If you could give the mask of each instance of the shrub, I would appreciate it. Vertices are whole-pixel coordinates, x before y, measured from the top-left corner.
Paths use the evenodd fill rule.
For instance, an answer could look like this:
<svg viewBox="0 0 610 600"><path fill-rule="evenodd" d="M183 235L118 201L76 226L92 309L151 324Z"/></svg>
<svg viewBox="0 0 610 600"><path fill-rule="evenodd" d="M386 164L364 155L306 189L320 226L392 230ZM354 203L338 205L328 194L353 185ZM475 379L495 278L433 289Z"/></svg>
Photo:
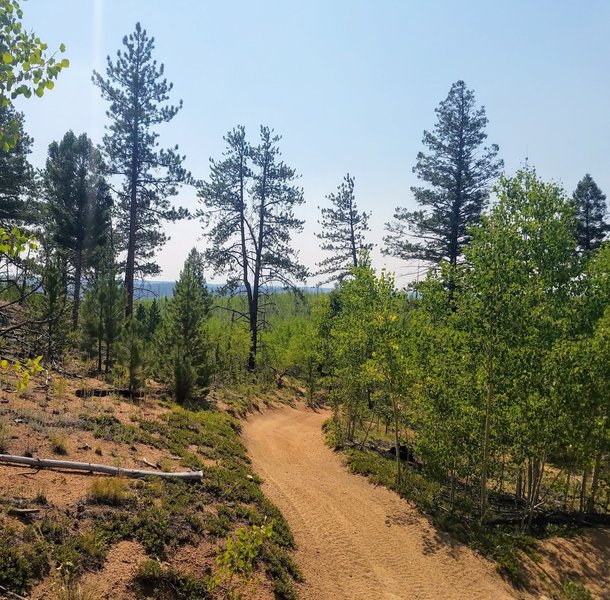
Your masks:
<svg viewBox="0 0 610 600"><path fill-rule="evenodd" d="M563 582L562 589L562 598L566 600L592 600L593 596L591 594L581 582L570 580L566 580L568 581Z"/></svg>
<svg viewBox="0 0 610 600"><path fill-rule="evenodd" d="M24 593L28 591L33 581L41 579L48 572L49 566L48 546L45 542L31 539L25 529L22 539L13 528L6 528L0 531L0 585L9 590L16 593Z"/></svg>
<svg viewBox="0 0 610 600"><path fill-rule="evenodd" d="M106 539L97 531L89 531L69 539L63 544L55 548L55 558L64 571L79 573L85 570L92 570L100 568L105 561L107 550Z"/></svg>
<svg viewBox="0 0 610 600"><path fill-rule="evenodd" d="M141 590L147 594L154 594L154 598L180 598L184 600L207 600L212 598L205 583L196 577L178 572L170 567L162 566L157 560L147 560L140 566L136 575L136 581Z"/></svg>
<svg viewBox="0 0 610 600"><path fill-rule="evenodd" d="M225 549L217 551L217 558L218 574L212 579L211 584L213 589L219 586L225 586L227 598L240 598L239 588L248 588L251 584L255 561L259 556L264 543L273 535L273 524L269 523L259 526L243 527L237 530L232 536L227 539ZM237 578L238 584L234 583Z"/></svg>

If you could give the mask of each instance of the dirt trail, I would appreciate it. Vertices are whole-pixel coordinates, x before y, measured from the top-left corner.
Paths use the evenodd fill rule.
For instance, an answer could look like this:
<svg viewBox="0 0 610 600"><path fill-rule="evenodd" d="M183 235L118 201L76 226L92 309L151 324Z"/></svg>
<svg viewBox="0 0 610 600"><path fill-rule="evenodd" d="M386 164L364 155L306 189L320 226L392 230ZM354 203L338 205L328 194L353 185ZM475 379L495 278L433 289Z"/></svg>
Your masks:
<svg viewBox="0 0 610 600"><path fill-rule="evenodd" d="M244 435L256 472L265 480L264 491L281 509L293 530L298 546L296 558L307 579L300 592L303 600L325 600L488 599L499 600L518 597L495 571L493 565L463 546L455 543L435 530L412 506L385 488L373 486L362 477L350 474L342 464L339 456L324 446L320 426L328 414L286 407L250 418L244 428Z"/></svg>

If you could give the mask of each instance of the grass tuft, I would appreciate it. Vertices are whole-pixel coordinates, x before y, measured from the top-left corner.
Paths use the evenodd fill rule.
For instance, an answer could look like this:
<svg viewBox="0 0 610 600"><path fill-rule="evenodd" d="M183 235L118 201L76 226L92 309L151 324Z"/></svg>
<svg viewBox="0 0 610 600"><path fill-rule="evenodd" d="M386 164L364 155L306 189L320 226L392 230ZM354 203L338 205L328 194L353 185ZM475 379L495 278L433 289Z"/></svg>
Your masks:
<svg viewBox="0 0 610 600"><path fill-rule="evenodd" d="M117 506L124 504L132 498L127 482L123 477L100 477L93 480L88 495L89 501L93 503Z"/></svg>

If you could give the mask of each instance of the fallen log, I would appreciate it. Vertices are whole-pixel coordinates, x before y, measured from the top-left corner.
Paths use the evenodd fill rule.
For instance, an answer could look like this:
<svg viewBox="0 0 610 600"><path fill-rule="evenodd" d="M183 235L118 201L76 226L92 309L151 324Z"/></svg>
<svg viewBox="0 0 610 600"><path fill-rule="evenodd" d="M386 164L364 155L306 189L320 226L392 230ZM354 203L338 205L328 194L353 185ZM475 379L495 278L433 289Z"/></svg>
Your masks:
<svg viewBox="0 0 610 600"><path fill-rule="evenodd" d="M1 585L0 586L0 592L2 592L2 594L7 595L4 597L13 598L17 600L28 600L27 598L16 593Z"/></svg>
<svg viewBox="0 0 610 600"><path fill-rule="evenodd" d="M125 468L90 463L51 459L32 458L28 457L0 454L0 463L4 463L14 465L25 465L37 468L66 469L70 469L89 472L95 472L128 477L135 478L150 476L188 480L201 480L203 477L203 471L176 472L161 472L157 471Z"/></svg>
<svg viewBox="0 0 610 600"><path fill-rule="evenodd" d="M21 508L13 507L8 509L7 514L14 516L28 516L38 514L41 510L37 508Z"/></svg>
<svg viewBox="0 0 610 600"><path fill-rule="evenodd" d="M101 397L105 397L114 395L132 399L135 398L141 398L144 394L139 391L131 391L127 389L117 388L102 389L98 388L84 388L75 390L75 395L80 398Z"/></svg>

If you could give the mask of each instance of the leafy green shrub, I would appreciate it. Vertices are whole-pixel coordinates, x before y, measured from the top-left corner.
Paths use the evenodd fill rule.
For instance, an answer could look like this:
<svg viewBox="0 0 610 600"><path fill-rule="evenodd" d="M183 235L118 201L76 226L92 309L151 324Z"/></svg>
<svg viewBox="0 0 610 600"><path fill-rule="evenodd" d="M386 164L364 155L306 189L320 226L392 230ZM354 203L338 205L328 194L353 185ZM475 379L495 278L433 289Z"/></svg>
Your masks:
<svg viewBox="0 0 610 600"><path fill-rule="evenodd" d="M324 431L326 444L331 448L335 450L341 449L344 441L339 420L334 416L324 421L322 428L323 433Z"/></svg>
<svg viewBox="0 0 610 600"><path fill-rule="evenodd" d="M562 590L562 598L565 600L591 600L594 598L591 594L581 582L571 580L563 581Z"/></svg>
<svg viewBox="0 0 610 600"><path fill-rule="evenodd" d="M228 538L224 550L218 549L216 562L218 567L218 573L211 581L212 590L220 586L224 587L228 599L242 598L241 590L248 589L251 585L255 562L259 555L265 540L271 538L273 530L273 523L269 523L259 526L255 525L241 528Z"/></svg>
<svg viewBox="0 0 610 600"><path fill-rule="evenodd" d="M13 592L22 594L27 592L34 581L42 578L49 571L49 556L48 545L42 541L35 540L35 536L28 535L29 530L25 530L20 537L15 529L7 527L0 531L0 585Z"/></svg>
<svg viewBox="0 0 610 600"><path fill-rule="evenodd" d="M135 538L141 543L148 554L156 558L163 558L165 555L165 546L171 539L171 532L168 512L163 509L155 506L152 506L139 513L134 521L133 533Z"/></svg>
<svg viewBox="0 0 610 600"><path fill-rule="evenodd" d="M99 569L104 563L107 552L107 541L98 531L92 530L68 539L66 542L54 549L54 557L60 565L64 565L64 569L73 570L78 573L87 570L92 570Z"/></svg>
<svg viewBox="0 0 610 600"><path fill-rule="evenodd" d="M85 430L91 431L96 438L132 445L137 442L149 443L149 436L145 436L142 431L134 426L122 424L117 418L111 415L103 414L93 416L83 416L83 426Z"/></svg>

